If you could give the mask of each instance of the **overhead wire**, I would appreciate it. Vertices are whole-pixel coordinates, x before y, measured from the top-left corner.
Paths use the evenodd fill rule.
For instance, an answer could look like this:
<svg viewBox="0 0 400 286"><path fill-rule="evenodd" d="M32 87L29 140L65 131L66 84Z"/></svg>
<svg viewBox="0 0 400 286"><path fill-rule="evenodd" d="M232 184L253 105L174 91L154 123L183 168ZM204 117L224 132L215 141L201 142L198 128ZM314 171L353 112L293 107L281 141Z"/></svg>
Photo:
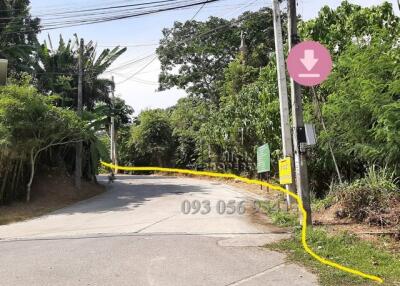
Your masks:
<svg viewBox="0 0 400 286"><path fill-rule="evenodd" d="M220 30L220 29L227 28L235 24L237 24L245 20L252 15L249 15L239 19L230 22L225 25L222 25L213 29L211 29L201 34L196 37L197 39L208 35ZM135 76L139 74L142 70L139 70L132 75L126 79L117 84L121 84L126 82ZM195 40L191 37L189 37L185 39L178 42L178 44L182 44L188 42L186 41ZM254 4L257 0L255 0L250 3L250 4L242 6L240 10L246 9L250 6ZM202 5L201 9L198 10L195 15L191 20L193 20L204 7ZM154 61L155 61L157 57L153 59L149 63L143 70L148 66Z"/></svg>
<svg viewBox="0 0 400 286"><path fill-rule="evenodd" d="M107 71L104 73L111 73L117 71L115 70L123 69L132 65L139 63L148 58L154 56L150 61L132 75L127 78L118 84L123 83L131 79L135 76L139 74L154 62L157 58L156 53L151 54L141 58L132 60L127 62L122 65ZM238 23L244 20L244 18L235 20L225 25L220 26L205 32L197 36L196 38L200 38L222 29ZM206 4L220 1L222 0L209 0L207 1L203 1L200 7L191 19L192 21L201 11L201 10L205 8ZM188 41L195 40L192 36L180 41L180 43L184 43ZM240 9L245 9L256 2L257 0L249 4L244 7L240 7ZM70 73L66 73L66 75L71 75ZM149 44L152 45L158 45L156 44ZM63 73L56 73L59 74L65 74ZM52 73L50 72L44 72L47 73ZM135 46L140 46L139 44ZM160 2L162 1L157 1ZM136 45L131 45L134 46Z"/></svg>
<svg viewBox="0 0 400 286"><path fill-rule="evenodd" d="M106 16L101 15L96 17L83 17L79 14L79 10L73 12L75 13L70 20L55 21L45 24L41 24L40 30L43 31L79 26L113 21L139 17L149 15L170 11L185 9L209 3L218 2L223 0L168 0L168 2L173 2L174 5L164 6L166 5L160 6L162 4L151 6L146 10L136 8L136 10L124 10L113 13L107 12ZM3 34L7 34L24 33L35 32L35 29L24 29L24 30L4 32ZM100 9L108 9L114 7L103 7ZM156 3L154 2L145 2L148 3Z"/></svg>
<svg viewBox="0 0 400 286"><path fill-rule="evenodd" d="M121 84L126 82L132 79L141 72L143 71L149 66L157 59L157 55L155 55L155 57L146 65L141 69L136 72L132 75L122 81L116 84ZM208 3L204 3L197 11L194 15L190 20L191 21L193 21L205 6Z"/></svg>

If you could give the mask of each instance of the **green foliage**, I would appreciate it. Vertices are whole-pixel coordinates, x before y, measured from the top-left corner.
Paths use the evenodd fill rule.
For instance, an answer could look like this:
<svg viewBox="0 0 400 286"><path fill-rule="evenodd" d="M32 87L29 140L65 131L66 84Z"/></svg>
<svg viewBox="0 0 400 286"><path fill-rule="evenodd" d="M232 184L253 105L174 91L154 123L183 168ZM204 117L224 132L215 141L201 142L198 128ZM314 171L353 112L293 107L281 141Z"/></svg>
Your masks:
<svg viewBox="0 0 400 286"><path fill-rule="evenodd" d="M267 214L270 219L271 219L273 224L283 227L294 227L299 226L299 222L298 215L295 213L279 209L276 204L270 201L260 201L259 204L261 210Z"/></svg>
<svg viewBox="0 0 400 286"><path fill-rule="evenodd" d="M349 181L359 178L365 171L366 166L376 164L382 166L390 166L399 176L400 136L399 106L400 52L398 42L400 35L400 18L394 14L391 4L387 3L371 8L364 8L344 2L335 11L326 7L322 9L318 17L303 24L302 33L303 37L320 41L329 47L334 54L334 69L332 74L326 82L315 91L322 107L322 116L326 122L327 131L323 130L315 108L316 97L306 97L305 106L307 112L306 117L313 120L317 124L319 144L312 154L310 160L311 183L318 196L322 197L332 181L337 180L328 144L332 145L342 176Z"/></svg>
<svg viewBox="0 0 400 286"><path fill-rule="evenodd" d="M39 19L33 19L29 12L29 0L0 1L0 57L9 59L9 86L0 89L0 203L9 202L24 195L26 183L30 189L31 181L28 175L34 173L35 165L40 172L46 166L57 166L71 173L74 171L75 147L72 142L83 140L83 177L94 181L100 158L106 158L109 151L105 151L105 145L97 139L97 134L109 129L110 116L115 116L117 128L130 124L133 111L123 100L116 99L114 108L111 108L110 93L115 87L113 82L100 77L113 62L126 51L126 48L103 49L99 54L96 45L91 41L84 45L82 54L83 78L83 103L85 110L82 121L72 110L77 106L79 42L78 36L66 43L60 35L59 46L54 50L50 37L43 45L39 45L36 38L39 28Z"/></svg>
<svg viewBox="0 0 400 286"><path fill-rule="evenodd" d="M312 203L312 210L315 211L323 211L330 207L337 202L334 196L332 193L328 193L325 198L321 199L314 199Z"/></svg>
<svg viewBox="0 0 400 286"><path fill-rule="evenodd" d="M192 21L182 22L175 22L174 27L170 29L164 29L163 33L164 37L161 41L157 53L161 62L162 71L160 75L160 89L168 89L174 87L185 89L189 94L204 98L218 104L220 95L217 88L224 76L222 72L236 57L239 51L241 31L246 34L246 41L249 48L249 53L246 57L249 64L258 67L262 66L268 63L270 59L269 54L274 50L272 16L272 10L267 8L256 12L246 12L237 20L227 20L211 16L206 22Z"/></svg>
<svg viewBox="0 0 400 286"><path fill-rule="evenodd" d="M256 72L252 67L238 67L235 61L226 71L226 81L218 112L213 113L204 127L204 138L214 154L213 161L220 162L224 159L223 153L228 152L233 153L234 157L240 161L245 160L247 166L246 171L251 174L255 174L255 165L250 163L255 163L256 159L256 148L266 143L269 143L273 157L273 164L277 165L277 160L280 154L280 130L279 101L277 96L276 75L276 67L273 61L266 67ZM243 83L250 80L253 83L247 84ZM239 170L228 170L236 173Z"/></svg>
<svg viewBox="0 0 400 286"><path fill-rule="evenodd" d="M45 43L41 45L38 53L38 63L35 68L38 88L45 93L54 93L60 95L60 99L57 104L63 107L72 107L76 108L77 104L78 68L79 42L77 35L75 40L70 40L66 43L60 35L58 49L54 49L50 38L49 44ZM89 110L93 110L96 104L100 102L110 104L110 100L109 95L115 85L108 79L99 78L114 61L126 51L126 48L115 47L113 50L105 49L97 56L97 51L96 44L90 41L83 48L82 64L83 66L83 91L84 95L83 102L84 106Z"/></svg>
<svg viewBox="0 0 400 286"><path fill-rule="evenodd" d="M26 86L10 86L0 88L0 130L1 138L0 142L1 146L0 153L0 186L2 186L0 192L0 202L7 202L17 197L24 192L28 171L27 173L27 169L31 163L30 158L32 154L46 147L54 144L77 140L84 140L88 138L88 133L83 123L73 111L68 110L56 107L52 104L51 98L40 94L37 90L32 87ZM50 150L54 151L47 154L57 157L66 150L68 150L68 146L64 146L65 149L55 147Z"/></svg>
<svg viewBox="0 0 400 286"><path fill-rule="evenodd" d="M354 181L355 182L335 186L331 195L335 196L335 201L339 202L342 208L343 216L347 216L362 221L368 218L385 213L393 200L400 199L400 189L396 184L395 173L386 168L378 168L377 166L373 166L368 169L365 177Z"/></svg>
<svg viewBox="0 0 400 286"><path fill-rule="evenodd" d="M360 240L352 234L344 233L330 235L325 231L321 229L309 229L307 235L310 246L319 255L346 266L379 276L385 280L385 285L397 286L400 281L400 258L398 254L390 253L380 247L380 244L373 244ZM322 264L306 253L301 244L301 234L298 230L295 237L291 239L282 241L266 246L270 249L285 252L291 261L303 264L312 269L319 277L319 283L323 286L329 286L344 285L348 286L357 285L376 285L376 282L366 280Z"/></svg>
<svg viewBox="0 0 400 286"><path fill-rule="evenodd" d="M197 97L187 97L189 98L184 98L178 101L177 105L171 110L171 123L173 130L173 136L176 140L177 145L175 154L176 160L176 166L184 168L191 168L196 164L201 165L205 163L205 158L208 149L205 145L206 143L203 137L202 128L214 109L214 105L205 102Z"/></svg>
<svg viewBox="0 0 400 286"><path fill-rule="evenodd" d="M167 112L158 109L156 110L150 110L142 112L139 117L136 125L132 126L131 144L134 148L137 154L137 160L139 164L144 161L151 166L170 166L174 163L172 159L175 145L174 139L172 133L173 132Z"/></svg>
<svg viewBox="0 0 400 286"><path fill-rule="evenodd" d="M399 37L400 19L395 14L391 3L385 2L381 5L368 8L364 8L358 5L352 4L347 1L343 1L340 6L335 9L326 6L321 9L317 18L301 24L300 31L301 37L305 39L311 39L320 42L329 48L336 56L346 50L348 46L356 42L361 43L372 40L373 42L377 36L380 40L384 34L385 41L391 42Z"/></svg>
<svg viewBox="0 0 400 286"><path fill-rule="evenodd" d="M183 99L172 109L171 120L174 137L177 141L176 164L181 166L213 169L215 164L223 164L225 171L255 176L256 147L266 143L271 145L273 170L277 171L277 161L281 156L281 143L278 92L274 48L271 10L265 9L258 12L240 15L237 27L229 21L213 18L205 22L191 21L184 23L177 22L172 29L166 29L158 51L162 64L160 80L161 89L174 87L185 88L190 95L188 99ZM336 176L329 146L333 147L343 177L347 180L357 179L365 172L365 166L373 164L388 165L400 174L398 163L400 159L399 98L400 55L398 42L399 34L399 17L395 16L391 4L387 3L371 8L364 8L344 1L337 9L323 8L316 19L301 23L301 37L317 40L328 46L334 54L335 65L332 77L316 91L322 108L322 115L328 130L323 130L315 108L316 99L307 89L303 89L306 118L317 123L319 145L310 154L310 179L317 196L323 197ZM244 31L248 53L238 56L240 35ZM245 171L231 166L225 168L230 163L239 164L250 161ZM196 39L186 43L187 38ZM225 24L226 28L216 29Z"/></svg>
<svg viewBox="0 0 400 286"><path fill-rule="evenodd" d="M383 39L365 46L353 45L346 50L338 60L333 74L325 84L325 88L329 94L323 108L323 115L329 127L327 132L321 132L321 142L326 150L327 139L331 141L341 160L341 164L351 158L355 158L364 163L395 166L400 159L400 118L394 114L400 114L399 89L400 74L398 70L398 57L400 49L389 42L382 42Z"/></svg>
<svg viewBox="0 0 400 286"><path fill-rule="evenodd" d="M35 62L34 58L32 54L38 44L37 37L39 30L40 20L37 18L33 18L30 14L29 8L30 0L2 0L0 3L0 58L4 58L9 60L9 71L12 73L24 72L32 72L32 67Z"/></svg>
<svg viewBox="0 0 400 286"><path fill-rule="evenodd" d="M26 151L32 149L37 149L44 145L55 141L61 138L66 138L74 134L80 139L83 126L74 112L52 106L49 98L46 98L41 95L32 87L7 86L0 89L0 116L1 124L7 131L9 139L7 146L11 147L17 151Z"/></svg>

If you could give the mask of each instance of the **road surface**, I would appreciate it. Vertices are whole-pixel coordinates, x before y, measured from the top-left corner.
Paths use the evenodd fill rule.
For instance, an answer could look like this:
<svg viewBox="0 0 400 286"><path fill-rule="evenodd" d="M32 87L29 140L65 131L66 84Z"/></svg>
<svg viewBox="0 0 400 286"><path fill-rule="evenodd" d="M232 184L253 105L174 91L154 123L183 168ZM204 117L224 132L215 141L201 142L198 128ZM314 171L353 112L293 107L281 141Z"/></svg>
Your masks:
<svg viewBox="0 0 400 286"><path fill-rule="evenodd" d="M99 196L52 213L44 217L0 227L0 269L1 285L128 285L153 286L206 285L281 286L286 285L295 286L318 285L316 277L299 266L286 262L285 255L259 247L265 244L287 236L288 235L273 227L255 222L249 214L251 207L245 215L236 209L234 214L227 214L232 208L223 210L223 205L234 199L236 207L243 201L249 201L249 194L219 183L186 178L147 176L122 176L113 184L108 185L108 191ZM193 204L197 201L210 205L209 210L205 205L198 214L184 214L181 207L184 200Z"/></svg>

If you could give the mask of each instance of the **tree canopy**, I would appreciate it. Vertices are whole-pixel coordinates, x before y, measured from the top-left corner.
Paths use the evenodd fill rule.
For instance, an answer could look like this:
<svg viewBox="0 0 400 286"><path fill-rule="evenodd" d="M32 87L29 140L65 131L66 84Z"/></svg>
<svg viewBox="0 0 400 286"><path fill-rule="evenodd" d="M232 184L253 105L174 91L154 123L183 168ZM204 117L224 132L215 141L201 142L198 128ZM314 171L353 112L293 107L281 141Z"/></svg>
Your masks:
<svg viewBox="0 0 400 286"><path fill-rule="evenodd" d="M159 80L161 90L177 87L186 90L189 94L201 97L214 103L218 103L219 99L218 87L224 76L223 71L238 55L241 42L241 34L245 34L245 41L250 50L246 56L248 64L258 68L266 64L270 59L269 54L274 51L274 42L272 10L268 7L257 12L246 12L237 19L227 20L211 16L207 21L203 22L192 20L184 23L176 22L172 28L163 30L163 37L157 50L162 70Z"/></svg>
<svg viewBox="0 0 400 286"><path fill-rule="evenodd" d="M160 89L176 87L187 90L188 97L179 101L175 106L165 112L171 112L170 118L166 117L176 144L174 155L170 157L171 163L192 168L213 168L213 164L226 163L228 154L234 154L234 161L256 161L256 148L266 143L270 144L273 155L274 170L281 153L280 119L271 9L264 9L258 12L247 12L235 19L230 21L213 17L203 22L196 21L176 22L172 28L165 30L157 52L161 60ZM317 196L322 195L332 181L337 179L330 150L332 146L345 180L357 179L372 164L387 166L400 174L399 161L399 64L400 18L395 15L392 4L385 2L377 6L366 8L344 1L336 8L323 7L315 19L299 22L300 38L319 41L331 50L334 60L334 70L329 79L313 91L307 88L302 89L306 120L316 124L318 135L318 144L309 154L310 175L313 188ZM226 168L226 171L255 175L255 164L249 164L250 169ZM245 39L246 48L243 52L239 51L242 31ZM321 120L326 124L324 130Z"/></svg>

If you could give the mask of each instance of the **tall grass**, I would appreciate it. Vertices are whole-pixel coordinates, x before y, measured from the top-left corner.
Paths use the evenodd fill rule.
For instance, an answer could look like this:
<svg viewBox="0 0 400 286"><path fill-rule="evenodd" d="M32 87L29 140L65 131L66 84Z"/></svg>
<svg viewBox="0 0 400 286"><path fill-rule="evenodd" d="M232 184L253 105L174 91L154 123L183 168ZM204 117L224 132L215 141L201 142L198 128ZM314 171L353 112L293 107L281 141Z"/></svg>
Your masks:
<svg viewBox="0 0 400 286"><path fill-rule="evenodd" d="M385 213L393 200L400 200L400 194L399 187L397 184L399 180L395 177L395 173L386 167L382 168L374 165L368 168L364 178L359 179L352 182L333 186L331 194L336 202L341 204L343 214L348 217L362 221L371 216L379 214Z"/></svg>

